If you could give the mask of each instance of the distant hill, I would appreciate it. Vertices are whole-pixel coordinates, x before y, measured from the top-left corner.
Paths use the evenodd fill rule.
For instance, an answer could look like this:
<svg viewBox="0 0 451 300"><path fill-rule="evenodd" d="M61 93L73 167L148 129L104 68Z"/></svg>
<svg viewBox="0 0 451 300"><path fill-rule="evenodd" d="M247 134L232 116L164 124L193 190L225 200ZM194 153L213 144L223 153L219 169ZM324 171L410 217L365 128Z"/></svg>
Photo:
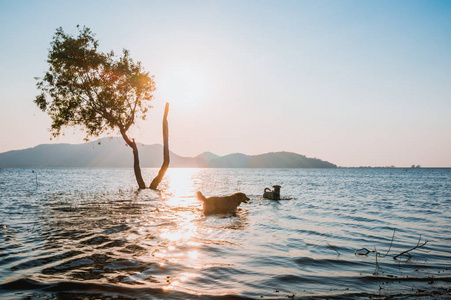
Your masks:
<svg viewBox="0 0 451 300"><path fill-rule="evenodd" d="M235 168L336 168L337 166L329 162L314 158L308 158L305 156L294 153L286 152L277 152L275 153L269 153L251 156L238 153L216 158L216 159L210 161L208 166L219 168L223 167L228 168L228 167Z"/></svg>
<svg viewBox="0 0 451 300"><path fill-rule="evenodd" d="M133 167L133 156L130 149L120 137L115 138L103 138L99 140L82 144L44 144L31 148L0 153L0 167ZM269 153L251 156L239 153L221 156L208 152L203 153L195 157L183 157L171 152L170 156L171 160L170 167L193 167L202 168L206 167L221 168L336 168L336 165L322 160L288 152ZM163 154L163 147L157 144L147 145L137 143L138 147L141 167L161 167Z"/></svg>
<svg viewBox="0 0 451 300"><path fill-rule="evenodd" d="M206 162L208 162L215 159L219 158L219 156L210 152L205 152L201 154L195 157L199 159L200 159Z"/></svg>

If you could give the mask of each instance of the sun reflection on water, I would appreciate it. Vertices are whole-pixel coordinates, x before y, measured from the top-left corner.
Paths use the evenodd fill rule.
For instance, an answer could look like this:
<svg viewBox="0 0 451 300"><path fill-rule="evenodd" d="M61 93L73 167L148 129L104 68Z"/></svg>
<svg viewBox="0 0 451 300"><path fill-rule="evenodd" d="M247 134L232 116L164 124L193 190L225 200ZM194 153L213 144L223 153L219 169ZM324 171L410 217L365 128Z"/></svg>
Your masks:
<svg viewBox="0 0 451 300"><path fill-rule="evenodd" d="M168 280L168 284L163 287L163 290L169 290L177 288L180 284L188 280L188 279L195 278L197 275L193 273L184 272L186 273L181 273L178 277L171 280Z"/></svg>
<svg viewBox="0 0 451 300"><path fill-rule="evenodd" d="M175 245L188 243L196 234L198 229L197 225L197 221L201 215L200 212L201 203L194 197L195 189L194 179L197 169L172 169L168 171L166 179L167 179L166 187L162 192L162 197L168 211L176 225L168 228L162 228L160 231L160 237L172 243L171 246Z"/></svg>
<svg viewBox="0 0 451 300"><path fill-rule="evenodd" d="M172 222L167 226L163 226L158 229L158 235L165 248L153 253L153 256L161 260L162 265L166 262L172 264L178 264L192 268L193 272L187 272L168 277L163 288L167 290L177 288L184 282L197 276L196 270L199 270L203 264L199 251L200 244L196 242L199 235L199 220L203 217L201 208L201 204L195 197L195 192L201 182L195 175L200 171L197 169L169 169L166 175L164 186L161 193L166 215Z"/></svg>
<svg viewBox="0 0 451 300"><path fill-rule="evenodd" d="M199 202L194 198L196 188L201 182L196 178L196 174L200 171L197 169L169 169L166 175L164 189L162 192L163 199L165 200L166 204L171 206L175 208L182 207L186 207Z"/></svg>

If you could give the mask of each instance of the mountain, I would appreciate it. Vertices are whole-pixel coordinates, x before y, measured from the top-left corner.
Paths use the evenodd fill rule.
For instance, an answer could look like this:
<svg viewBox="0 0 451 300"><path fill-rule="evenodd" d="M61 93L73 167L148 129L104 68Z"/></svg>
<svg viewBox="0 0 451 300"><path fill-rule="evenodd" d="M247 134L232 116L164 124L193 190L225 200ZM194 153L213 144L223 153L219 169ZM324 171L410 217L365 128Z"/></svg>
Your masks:
<svg viewBox="0 0 451 300"><path fill-rule="evenodd" d="M214 159L209 162L209 166L219 168L223 167L240 168L333 168L338 167L331 163L315 158L308 158L305 156L294 153L286 152L278 152L274 153L269 153L258 155L250 156L240 153L232 154Z"/></svg>
<svg viewBox="0 0 451 300"><path fill-rule="evenodd" d="M99 140L82 144L44 144L31 148L0 153L0 167L133 167L133 156L130 149L120 137L115 138L103 138ZM239 153L221 156L208 152L203 153L195 157L182 157L170 151L170 167L184 167L201 168L205 167L222 168L335 168L336 165L322 160L288 152L269 153L251 156ZM163 159L163 147L157 144L149 145L137 143L141 167L160 167Z"/></svg>
<svg viewBox="0 0 451 300"><path fill-rule="evenodd" d="M205 152L195 157L197 158L204 161L208 162L215 159L219 158L219 156L210 152Z"/></svg>

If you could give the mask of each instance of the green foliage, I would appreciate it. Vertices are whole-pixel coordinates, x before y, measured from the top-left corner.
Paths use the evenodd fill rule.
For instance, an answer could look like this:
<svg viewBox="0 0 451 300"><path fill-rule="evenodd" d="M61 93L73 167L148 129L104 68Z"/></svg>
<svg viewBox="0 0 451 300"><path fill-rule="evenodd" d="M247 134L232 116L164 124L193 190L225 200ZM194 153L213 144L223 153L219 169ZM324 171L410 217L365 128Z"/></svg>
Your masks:
<svg viewBox="0 0 451 300"><path fill-rule="evenodd" d="M97 136L104 132L118 129L123 135L137 119L145 119L155 88L154 80L143 68L140 62L134 62L130 56L128 51L124 49L121 56L115 56L114 52L103 53L98 50L98 42L89 28L77 26L79 35L75 37L65 33L61 27L57 29L52 41L48 57L49 69L42 78L37 78L37 87L41 92L34 101L41 110L48 113L52 119L51 132L55 137L61 134L62 128L66 126L81 126L86 134L86 140L91 136Z"/></svg>

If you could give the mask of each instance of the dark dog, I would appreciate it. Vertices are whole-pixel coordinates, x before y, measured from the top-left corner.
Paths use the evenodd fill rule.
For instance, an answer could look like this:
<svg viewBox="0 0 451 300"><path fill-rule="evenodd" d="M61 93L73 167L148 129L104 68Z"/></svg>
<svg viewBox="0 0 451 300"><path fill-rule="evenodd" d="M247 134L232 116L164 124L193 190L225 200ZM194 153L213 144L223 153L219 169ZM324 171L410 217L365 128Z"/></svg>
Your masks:
<svg viewBox="0 0 451 300"><path fill-rule="evenodd" d="M280 200L280 190L281 186L277 185L275 185L273 186L274 190L272 191L268 188L266 188L264 189L263 198L273 200Z"/></svg>
<svg viewBox="0 0 451 300"><path fill-rule="evenodd" d="M243 193L236 193L229 196L217 197L211 197L207 198L201 194L198 190L197 194L197 198L203 202L203 210L205 215L212 214L218 214L225 213L234 212L241 202L247 203L248 200L251 200Z"/></svg>
<svg viewBox="0 0 451 300"><path fill-rule="evenodd" d="M266 188L264 189L263 198L273 200L277 199L276 198L273 191L272 191L268 188Z"/></svg>

